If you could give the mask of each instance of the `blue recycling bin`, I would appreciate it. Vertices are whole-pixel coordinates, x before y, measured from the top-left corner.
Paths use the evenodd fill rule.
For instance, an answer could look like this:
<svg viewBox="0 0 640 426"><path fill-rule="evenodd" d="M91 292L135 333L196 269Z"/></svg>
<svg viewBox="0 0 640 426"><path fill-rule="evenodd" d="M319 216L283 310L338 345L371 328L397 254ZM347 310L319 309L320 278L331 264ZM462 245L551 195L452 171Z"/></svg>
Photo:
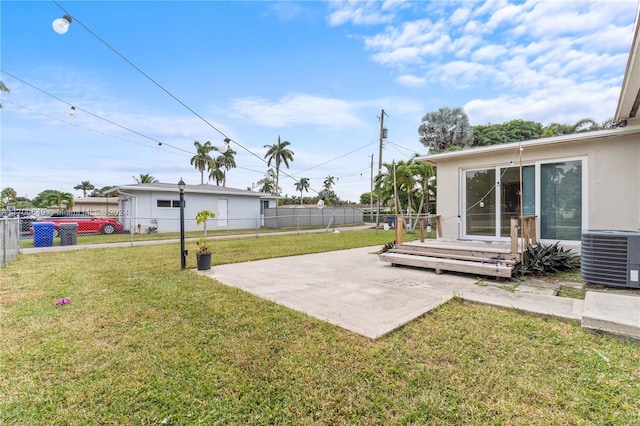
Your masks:
<svg viewBox="0 0 640 426"><path fill-rule="evenodd" d="M54 223L50 222L34 222L33 225L34 247L49 247L53 245L53 236L55 227Z"/></svg>

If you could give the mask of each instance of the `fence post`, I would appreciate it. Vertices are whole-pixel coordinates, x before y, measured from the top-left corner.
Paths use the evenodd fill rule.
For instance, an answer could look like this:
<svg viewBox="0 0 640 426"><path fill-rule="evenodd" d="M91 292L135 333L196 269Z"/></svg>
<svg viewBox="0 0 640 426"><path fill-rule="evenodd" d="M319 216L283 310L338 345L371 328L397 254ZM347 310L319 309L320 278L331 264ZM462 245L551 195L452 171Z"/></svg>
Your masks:
<svg viewBox="0 0 640 426"><path fill-rule="evenodd" d="M396 216L396 244L402 244L403 240L403 217L401 216Z"/></svg>

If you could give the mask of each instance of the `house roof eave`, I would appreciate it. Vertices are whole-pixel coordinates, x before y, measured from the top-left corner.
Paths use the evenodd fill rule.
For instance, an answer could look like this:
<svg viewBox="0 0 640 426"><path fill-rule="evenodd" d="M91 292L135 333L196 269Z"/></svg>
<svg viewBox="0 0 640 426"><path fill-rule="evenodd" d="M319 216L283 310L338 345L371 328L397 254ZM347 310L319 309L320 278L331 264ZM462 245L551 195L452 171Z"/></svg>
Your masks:
<svg viewBox="0 0 640 426"><path fill-rule="evenodd" d="M185 185L184 193L195 193L217 195L233 195L255 197L261 197L270 195L268 194L248 190L226 187L222 187L214 185L202 184L204 185ZM106 192L107 193L119 191L132 192L139 192L143 191L154 192L160 192L179 193L178 188L176 184L156 182L157 183L123 185L113 188Z"/></svg>
<svg viewBox="0 0 640 426"><path fill-rule="evenodd" d="M640 13L640 7L638 7L634 31L628 59L623 81L621 88L618 104L614 118L615 122L632 119L637 117L638 110L640 107Z"/></svg>

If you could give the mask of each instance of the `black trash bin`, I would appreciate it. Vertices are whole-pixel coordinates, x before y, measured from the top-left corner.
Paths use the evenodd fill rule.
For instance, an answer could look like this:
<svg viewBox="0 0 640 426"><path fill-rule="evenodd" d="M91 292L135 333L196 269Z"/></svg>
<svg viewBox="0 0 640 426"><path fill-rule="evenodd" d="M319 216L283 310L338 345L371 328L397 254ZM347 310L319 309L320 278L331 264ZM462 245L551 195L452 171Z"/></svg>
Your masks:
<svg viewBox="0 0 640 426"><path fill-rule="evenodd" d="M77 244L77 235L78 223L61 223L59 226L60 245L73 245Z"/></svg>

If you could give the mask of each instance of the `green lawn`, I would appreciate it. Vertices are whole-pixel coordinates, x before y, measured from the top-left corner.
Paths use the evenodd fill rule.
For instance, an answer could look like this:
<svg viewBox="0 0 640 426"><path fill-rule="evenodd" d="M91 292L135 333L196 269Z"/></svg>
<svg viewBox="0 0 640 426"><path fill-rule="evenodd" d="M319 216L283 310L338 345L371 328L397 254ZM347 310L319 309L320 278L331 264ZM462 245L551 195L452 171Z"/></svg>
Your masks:
<svg viewBox="0 0 640 426"><path fill-rule="evenodd" d="M375 342L180 268L179 244L156 245L21 255L2 270L0 320L2 327L0 351L0 424L118 424L238 424L360 424L520 424L605 425L640 424L640 350L639 346L580 330L579 325L455 300ZM364 246L383 246L394 234L370 231L278 236L214 241L214 264ZM189 268L195 267L195 244L190 245ZM55 307L55 300L71 296L71 304Z"/></svg>

